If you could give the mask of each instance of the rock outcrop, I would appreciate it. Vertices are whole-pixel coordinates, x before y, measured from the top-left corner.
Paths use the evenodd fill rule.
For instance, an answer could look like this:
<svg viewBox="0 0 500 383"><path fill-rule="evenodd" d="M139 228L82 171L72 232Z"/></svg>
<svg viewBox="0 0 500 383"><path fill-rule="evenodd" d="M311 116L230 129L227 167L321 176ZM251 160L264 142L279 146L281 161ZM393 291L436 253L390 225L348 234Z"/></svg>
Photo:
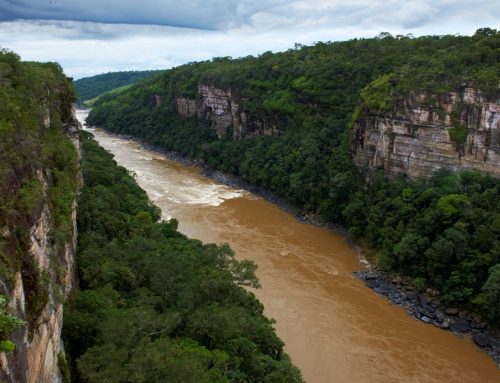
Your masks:
<svg viewBox="0 0 500 383"><path fill-rule="evenodd" d="M456 171L460 170L473 169L496 176L500 176L500 100L499 96L488 99L479 91L470 87L463 87L460 91L437 95L421 94L413 94L404 100L397 103L391 112L369 109L362 110L360 116L353 124L353 156L358 167L367 170L383 167L389 175L406 175L412 178L428 175L434 171L443 168Z"/></svg>
<svg viewBox="0 0 500 383"><path fill-rule="evenodd" d="M183 117L196 117L207 122L214 127L219 137L229 133L235 138L249 137L263 135L276 135L281 133L278 125L272 122L271 116L260 115L257 113L247 113L242 107L244 100L240 96L237 91L230 89L221 89L214 86L200 83L197 88L197 94L195 99L180 96L174 97L174 102L177 113Z"/></svg>
<svg viewBox="0 0 500 383"><path fill-rule="evenodd" d="M76 215L78 206L75 199L72 204L71 219L72 224L70 240L61 245L55 245L50 238L54 219L49 193L52 181L50 171L42 168L37 170L36 176L42 187L42 205L28 230L28 255L35 266L34 270L42 277L45 296L38 298L46 302L36 317L30 317L27 301L28 294L32 293L23 282L30 271L23 268L15 273L12 282L0 281L2 293L9 298L9 311L29 323L13 333L12 339L17 347L9 354L0 353L0 381L4 383L47 383L62 382L62 377L59 365L60 358L65 354L61 339L61 333L63 317L63 302L70 294L76 282L74 263L77 241ZM80 157L78 129L76 119L72 117L64 129L75 146ZM82 185L81 174L77 173L78 190ZM4 240L9 236L10 232L3 232ZM49 116L44 124L48 126Z"/></svg>

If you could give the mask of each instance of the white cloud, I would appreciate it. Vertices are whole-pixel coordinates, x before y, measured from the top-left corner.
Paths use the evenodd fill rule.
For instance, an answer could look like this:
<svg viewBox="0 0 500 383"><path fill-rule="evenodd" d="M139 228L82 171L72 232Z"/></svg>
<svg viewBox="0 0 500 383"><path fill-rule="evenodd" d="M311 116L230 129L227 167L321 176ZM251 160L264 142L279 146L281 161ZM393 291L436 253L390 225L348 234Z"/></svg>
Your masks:
<svg viewBox="0 0 500 383"><path fill-rule="evenodd" d="M206 30L150 25L110 24L61 20L27 20L0 22L0 46L18 52L24 59L42 61L59 61L68 74L77 78L104 72L119 70L167 68L192 61L206 60L216 56L231 56L236 57L259 54L265 51L280 51L293 47L294 43L310 44L316 41L334 41L357 37L373 37L383 30L394 34L409 34L417 35L456 33L471 34L478 28L486 26L499 29L500 10L495 1L439 0L411 0L403 2L392 0L354 0L349 2L334 0L297 0L260 2L247 0L239 1L206 0L203 7L218 7L224 3L235 12L235 16L218 18L227 26L217 30ZM199 1L183 1L184 6L191 3L199 5ZM0 0L0 8L4 6L5 0ZM209 15L215 14L213 9Z"/></svg>

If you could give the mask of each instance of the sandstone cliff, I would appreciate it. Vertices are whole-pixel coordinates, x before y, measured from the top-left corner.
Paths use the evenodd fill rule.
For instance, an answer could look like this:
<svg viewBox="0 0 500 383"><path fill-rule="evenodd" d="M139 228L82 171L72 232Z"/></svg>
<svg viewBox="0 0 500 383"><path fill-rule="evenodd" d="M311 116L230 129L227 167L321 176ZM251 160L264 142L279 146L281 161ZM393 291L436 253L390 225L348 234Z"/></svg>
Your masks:
<svg viewBox="0 0 500 383"><path fill-rule="evenodd" d="M42 205L28 230L28 257L31 257L35 266L34 271L42 278L45 297L36 297L36 299L44 299L45 303L40 312L33 319L28 311L28 294L32 293L24 282L32 270L22 269L14 272L13 281L1 281L2 294L8 296L10 311L29 323L15 332L12 337L17 348L10 354L0 353L0 381L7 383L44 383L61 382L62 378L59 367L60 359L64 354L61 336L63 313L63 303L73 289L75 282L74 261L77 241L76 218L77 203L74 199L71 208L71 238L62 245L55 244L51 238L54 222L54 215L49 196L51 186L53 182L50 169L37 169L36 176L42 187ZM79 153L78 126L74 118L64 128ZM8 228L3 231L3 239L8 241L10 234ZM78 174L77 186L81 187L81 175Z"/></svg>
<svg viewBox="0 0 500 383"><path fill-rule="evenodd" d="M244 101L235 89L221 89L214 86L200 83L197 88L196 98L190 98L179 96L175 96L174 101L175 107L178 114L184 117L197 117L211 124L215 129L219 137L223 136L227 133L232 133L233 137L237 138L264 135L275 135L280 133L279 125L273 122L271 116L255 112L251 113L246 112L242 106Z"/></svg>
<svg viewBox="0 0 500 383"><path fill-rule="evenodd" d="M0 105L4 105L0 118L1 135L0 146L0 260L0 295L8 297L8 312L25 321L25 325L10 334L1 327L2 340L8 338L15 343L15 350L7 354L0 352L0 381L7 383L49 383L62 381L62 376L59 365L64 359L63 345L60 338L63 314L63 302L70 294L75 284L74 261L76 246L76 196L81 180L78 163L79 153L78 124L74 116L72 105L75 95L70 82L57 64L23 63L14 53L0 52L0 63L6 68L0 94Z"/></svg>
<svg viewBox="0 0 500 383"><path fill-rule="evenodd" d="M393 110L389 111L362 109L360 115L353 124L353 156L358 167L367 170L383 167L390 176L405 174L411 178L428 175L438 169L444 168L455 170L475 169L496 176L500 176L500 97L486 97L479 91L471 87L464 86L460 91L434 95L420 93L411 95L405 99L395 103Z"/></svg>

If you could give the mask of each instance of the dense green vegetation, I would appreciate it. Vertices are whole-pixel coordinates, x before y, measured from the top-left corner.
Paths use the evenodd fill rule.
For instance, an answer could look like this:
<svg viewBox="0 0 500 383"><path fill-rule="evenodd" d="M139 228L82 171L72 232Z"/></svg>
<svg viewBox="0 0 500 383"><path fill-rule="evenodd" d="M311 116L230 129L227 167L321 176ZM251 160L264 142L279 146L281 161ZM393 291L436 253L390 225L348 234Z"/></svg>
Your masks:
<svg viewBox="0 0 500 383"><path fill-rule="evenodd" d="M79 239L77 259L80 288L65 308L63 336L73 369L73 381L90 382L221 382L301 382L300 373L292 365L273 329L273 322L263 316L263 306L243 286L258 287L254 264L247 261L237 261L229 246L204 245L199 241L189 239L177 231L177 221L159 222L159 209L150 203L146 195L124 168L118 167L110 154L102 149L86 134L82 134L84 188L79 199L78 227Z"/></svg>
<svg viewBox="0 0 500 383"><path fill-rule="evenodd" d="M209 166L238 175L254 184L276 193L290 203L321 215L326 219L345 224L353 234L377 250L380 266L414 277L420 288L430 286L442 290L450 304L467 306L487 314L492 321L500 322L498 273L499 253L499 181L472 173L437 175L429 180L387 182L382 174L365 187L365 177L352 165L349 127L363 112L358 106L390 111L413 90L431 94L460 89L463 83L473 84L493 99L498 99L500 76L500 32L485 27L472 36L394 36L384 33L373 39L356 39L344 42L321 43L308 47L297 46L286 52L238 59L216 58L209 62L191 63L168 71L120 94L101 97L89 115L88 122L118 133L130 134L162 147L204 160ZM218 139L208 119L182 118L175 111L174 97L196 98L199 83L231 90L249 118L279 129L280 135L234 140L230 132ZM457 123L451 135L459 151L464 141L463 128Z"/></svg>
<svg viewBox="0 0 500 383"><path fill-rule="evenodd" d="M94 100L100 95L137 82L162 72L158 70L151 70L149 71L134 71L112 72L84 78L74 81L74 85L76 89L78 97L78 103L83 103L89 100Z"/></svg>
<svg viewBox="0 0 500 383"><path fill-rule="evenodd" d="M102 96L108 94L112 94L120 92L129 88L134 84L126 84L128 85L124 85L101 94L91 99L87 100L86 99L83 103L85 106L92 107L97 100Z"/></svg>
<svg viewBox="0 0 500 383"><path fill-rule="evenodd" d="M29 230L39 216L45 204L51 209L52 225L49 235L54 252L50 262L53 267L64 259L62 244L68 239L71 232L71 206L75 197L77 164L75 148L66 134L67 126L72 123L72 104L76 98L71 82L63 73L59 65L54 63L21 62L19 57L13 52L2 50L0 54L0 180L0 267L1 293L8 295L13 286L15 273L21 271L23 285L26 296L27 321L31 324L40 314L47 302L49 291L48 273L41 272L35 258L30 252ZM56 283L61 284L63 276L58 274ZM6 332L2 329L2 338Z"/></svg>
<svg viewBox="0 0 500 383"><path fill-rule="evenodd" d="M378 261L385 269L396 270L415 279L417 287L433 286L441 291L448 302L455 304L469 303L470 307L484 312L490 320L500 322L499 310L500 296L499 270L500 262L500 180L474 172L463 172L459 174L440 172L427 179L421 179L414 182L399 179L388 182L380 173L366 191L358 191L351 199L343 213L351 232L356 236L365 238L369 246L378 249Z"/></svg>

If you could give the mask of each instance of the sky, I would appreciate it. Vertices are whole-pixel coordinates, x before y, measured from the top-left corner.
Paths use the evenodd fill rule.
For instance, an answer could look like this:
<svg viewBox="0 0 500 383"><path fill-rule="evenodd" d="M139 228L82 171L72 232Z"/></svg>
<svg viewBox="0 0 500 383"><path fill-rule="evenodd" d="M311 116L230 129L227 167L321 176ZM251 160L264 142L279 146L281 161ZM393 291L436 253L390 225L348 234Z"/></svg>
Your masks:
<svg viewBox="0 0 500 383"><path fill-rule="evenodd" d="M352 38L373 37L382 32L405 35L457 34L470 35L480 27L500 28L500 8L498 0L308 0L113 0L0 0L0 47L15 51L25 60L58 61L69 77L79 78L112 71L131 70L164 69L190 62L224 56L239 57L258 54L268 51L282 51L293 47L295 43L309 45L319 41L338 41Z"/></svg>

